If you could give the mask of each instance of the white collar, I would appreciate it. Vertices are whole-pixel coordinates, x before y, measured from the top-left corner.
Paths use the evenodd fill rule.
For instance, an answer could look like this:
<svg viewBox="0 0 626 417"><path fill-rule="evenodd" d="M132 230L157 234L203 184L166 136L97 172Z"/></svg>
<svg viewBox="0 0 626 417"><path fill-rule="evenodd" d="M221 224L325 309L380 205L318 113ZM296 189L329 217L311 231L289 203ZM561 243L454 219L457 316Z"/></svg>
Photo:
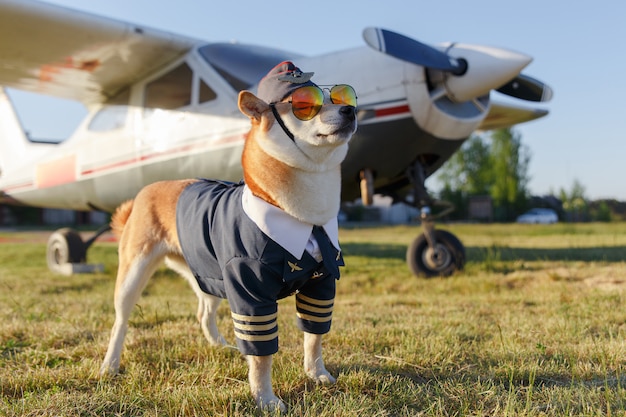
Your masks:
<svg viewBox="0 0 626 417"><path fill-rule="evenodd" d="M264 200L253 195L250 189L245 184L242 196L242 203L243 209L246 214L266 235L292 254L296 258L301 259L304 252L311 237L313 225L309 223L302 222L276 206L270 204ZM338 237L338 224L337 217L334 217L325 224L322 225L331 242L338 251L340 249Z"/></svg>

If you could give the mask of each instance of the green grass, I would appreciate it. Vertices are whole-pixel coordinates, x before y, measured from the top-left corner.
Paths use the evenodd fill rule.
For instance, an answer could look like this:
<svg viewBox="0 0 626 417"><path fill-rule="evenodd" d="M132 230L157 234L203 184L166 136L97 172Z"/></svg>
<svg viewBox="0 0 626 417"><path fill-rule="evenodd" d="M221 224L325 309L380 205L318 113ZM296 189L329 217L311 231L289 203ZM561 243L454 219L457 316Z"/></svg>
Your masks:
<svg viewBox="0 0 626 417"><path fill-rule="evenodd" d="M341 237L346 263L338 288L332 331L325 339L325 356L328 369L340 378L334 387L316 387L302 373L301 335L295 325L294 299L280 301L279 321L281 350L275 357L274 388L294 416L581 416L624 415L626 397L626 223L601 224L561 224L549 226L505 225L440 225L455 234L465 243L468 260L465 271L448 278L418 279L411 275L404 261L406 247L420 231L417 226L342 228ZM89 254L91 261L105 263L105 273L64 277L49 273L45 265L45 241L0 233L1 238L23 238L22 243L0 243L0 416L244 416L258 415L248 391L246 363L232 350L211 348L203 337L195 318L196 300L184 281L166 270L159 271L146 290L132 318L120 376L101 380L97 374L106 346L114 315L112 304L116 258L114 243L97 244ZM223 303L218 321L223 334L233 342L228 306Z"/></svg>

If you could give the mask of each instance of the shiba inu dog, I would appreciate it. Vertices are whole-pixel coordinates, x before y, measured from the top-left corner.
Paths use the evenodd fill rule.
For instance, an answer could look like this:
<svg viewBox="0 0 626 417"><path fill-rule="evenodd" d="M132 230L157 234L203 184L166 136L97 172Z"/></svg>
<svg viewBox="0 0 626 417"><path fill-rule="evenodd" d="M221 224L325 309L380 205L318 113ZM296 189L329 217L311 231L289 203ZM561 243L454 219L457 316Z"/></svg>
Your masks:
<svg viewBox="0 0 626 417"><path fill-rule="evenodd" d="M222 299L229 299L237 346L248 362L250 388L256 404L264 409L285 411L285 405L273 392L271 378L272 355L278 351L277 300L295 294L298 325L304 333L304 366L306 374L320 383L335 383L335 378L326 370L322 356L322 335L330 330L336 282L343 261L338 242L337 216L340 204L340 165L347 153L349 140L356 130L356 95L351 86L343 85L322 89L311 81L312 73L303 73L292 62L283 62L270 71L259 83L257 95L243 90L239 95L239 109L251 119L251 129L246 138L242 158L244 182L236 184L207 180L164 181L147 186L133 200L120 205L110 222L119 239L119 266L115 290L115 320L107 352L101 368L101 374L115 374L119 370L121 354L130 314L152 274L162 261L187 279L199 299L197 316L205 336L212 345L226 345L216 323L217 308Z"/></svg>

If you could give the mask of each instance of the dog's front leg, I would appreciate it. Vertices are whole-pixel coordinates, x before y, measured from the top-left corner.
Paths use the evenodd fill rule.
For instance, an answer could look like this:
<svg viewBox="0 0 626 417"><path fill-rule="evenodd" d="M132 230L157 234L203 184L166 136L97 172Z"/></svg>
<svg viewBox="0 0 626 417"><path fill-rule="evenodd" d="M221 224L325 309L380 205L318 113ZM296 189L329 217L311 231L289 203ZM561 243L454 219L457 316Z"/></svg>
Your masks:
<svg viewBox="0 0 626 417"><path fill-rule="evenodd" d="M329 384L334 384L337 380L326 370L322 355L322 335L315 334L304 332L304 368L307 375L318 383Z"/></svg>
<svg viewBox="0 0 626 417"><path fill-rule="evenodd" d="M286 406L274 393L272 387L272 355L264 356L259 356L247 355L247 359L249 367L249 372L248 376L252 395L257 405L260 409L273 412L277 411L286 412Z"/></svg>

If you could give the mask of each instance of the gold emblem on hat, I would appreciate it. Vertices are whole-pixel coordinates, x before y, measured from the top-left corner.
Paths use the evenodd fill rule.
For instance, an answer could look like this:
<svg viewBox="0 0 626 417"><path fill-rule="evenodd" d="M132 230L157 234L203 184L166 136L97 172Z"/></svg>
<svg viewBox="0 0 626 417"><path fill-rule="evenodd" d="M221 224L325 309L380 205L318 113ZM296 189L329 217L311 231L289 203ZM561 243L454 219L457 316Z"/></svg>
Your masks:
<svg viewBox="0 0 626 417"><path fill-rule="evenodd" d="M283 74L279 75L276 79L280 81L283 81L298 84L303 84L307 82L311 79L315 72L303 72L297 69L295 70L289 71Z"/></svg>

